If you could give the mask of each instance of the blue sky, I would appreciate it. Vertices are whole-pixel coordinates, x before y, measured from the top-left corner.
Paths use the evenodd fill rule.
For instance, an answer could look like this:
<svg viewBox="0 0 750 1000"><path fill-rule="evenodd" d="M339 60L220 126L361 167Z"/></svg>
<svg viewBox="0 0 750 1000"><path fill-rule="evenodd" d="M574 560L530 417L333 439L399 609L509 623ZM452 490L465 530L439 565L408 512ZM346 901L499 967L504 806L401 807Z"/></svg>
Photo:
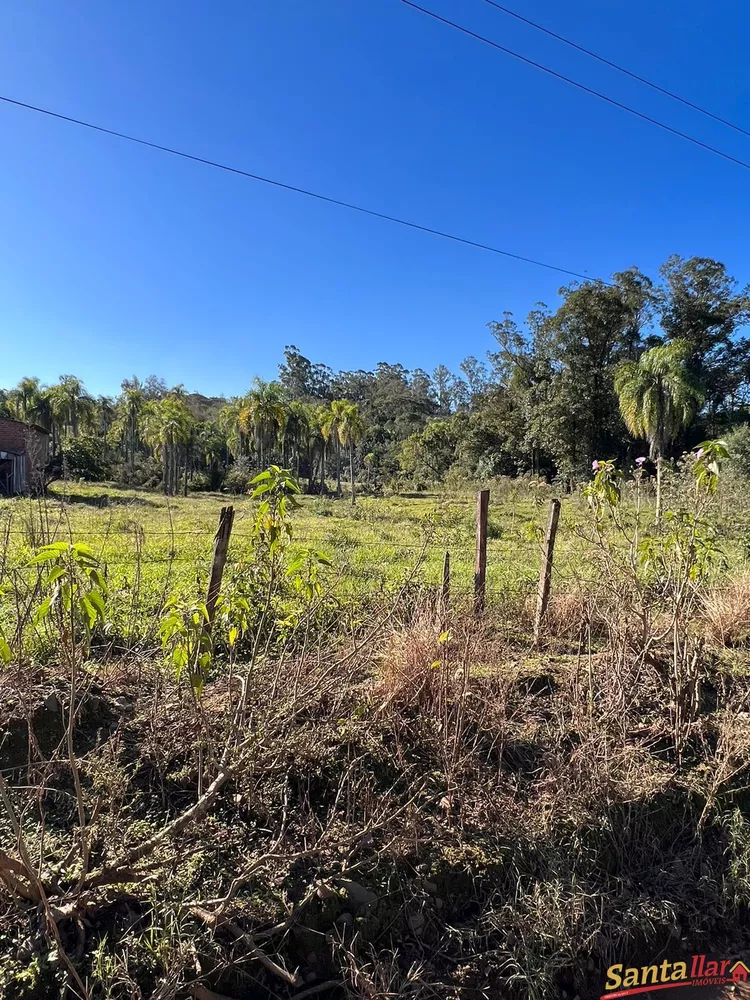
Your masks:
<svg viewBox="0 0 750 1000"><path fill-rule="evenodd" d="M126 3L17 1L0 10L0 93L568 268L602 276L634 264L653 274L669 252L719 257L739 279L750 280L750 174L428 19L395 0L130 0ZM240 394L256 374L272 377L287 343L336 368L373 367L380 359L430 369L440 362L453 366L492 347L485 324L509 309L521 317L539 300L554 305L563 276L380 222L10 107L0 105L0 185L3 223L0 244L0 385L32 373L49 382L68 371L81 375L92 392L115 393L123 376L155 374L209 394ZM508 0L510 7L749 128L750 79L745 52L750 10L729 0L614 0L606 4L592 0ZM750 159L750 142L501 14L479 0L424 0L424 5L742 158Z"/></svg>

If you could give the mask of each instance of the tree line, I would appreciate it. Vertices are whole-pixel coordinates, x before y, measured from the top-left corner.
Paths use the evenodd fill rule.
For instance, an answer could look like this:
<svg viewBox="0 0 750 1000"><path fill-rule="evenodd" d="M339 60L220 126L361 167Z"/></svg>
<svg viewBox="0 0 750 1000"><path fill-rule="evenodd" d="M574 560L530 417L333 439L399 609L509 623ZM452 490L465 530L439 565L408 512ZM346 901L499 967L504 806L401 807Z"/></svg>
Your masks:
<svg viewBox="0 0 750 1000"><path fill-rule="evenodd" d="M742 333L750 318L750 289L740 286L721 262L708 258L671 256L655 281L635 267L615 274L610 281L576 282L560 289L560 304L553 310L539 303L520 325L509 312L487 325L495 344L483 360L468 356L457 374L440 364L432 372L381 362L373 371L337 371L307 358L294 346L287 347L275 381L254 379L246 395L229 399L209 398L153 377L124 379L118 397L92 396L77 376L65 374L51 387L30 376L0 393L0 414L44 426L51 434L52 473L160 487L171 494L190 489L244 489L257 470L275 462L293 470L312 492L347 492L355 500L357 480L372 488L393 481L424 485L452 474L480 478L527 473L572 482L584 477L598 458L631 463L648 446L648 458L655 463L704 438L723 436L747 421L750 384L750 341Z"/></svg>

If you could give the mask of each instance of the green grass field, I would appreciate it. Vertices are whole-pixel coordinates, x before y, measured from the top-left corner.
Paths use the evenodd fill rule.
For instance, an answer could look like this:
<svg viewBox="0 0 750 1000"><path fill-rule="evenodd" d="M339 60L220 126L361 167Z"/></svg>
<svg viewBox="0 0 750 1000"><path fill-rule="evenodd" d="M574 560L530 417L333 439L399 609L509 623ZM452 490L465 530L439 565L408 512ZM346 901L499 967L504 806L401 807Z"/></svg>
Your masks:
<svg viewBox="0 0 750 1000"><path fill-rule="evenodd" d="M19 499L0 501L0 536L3 540L0 577L24 576L26 564L41 544L62 539L88 543L105 567L112 615L132 638L156 615L169 595L200 598L204 594L220 507L231 502L236 510L227 566L247 562L256 501L247 496L198 493L172 499L153 491L122 489L103 484L57 483L43 500ZM335 593L342 598L373 595L409 577L430 588L439 586L445 551L451 552L451 593L468 596L473 590L476 494L443 492L377 498L361 496L354 507L346 496L338 500L303 495L292 517L294 529L291 553L307 548L322 552L332 561L328 575ZM487 570L487 604L504 595L516 598L533 594L539 574L541 542L553 489L525 480L500 482L491 489ZM572 589L591 575L587 545L582 541L580 531L590 515L581 496L563 497L555 557L553 591ZM734 566L743 559L744 546L736 543L747 531L734 510L724 514L726 546ZM5 607L6 622L13 609Z"/></svg>
<svg viewBox="0 0 750 1000"><path fill-rule="evenodd" d="M240 559L248 544L255 503L248 497L229 497L218 494L192 494L186 498L168 498L153 492L120 489L99 484L56 485L45 500L19 499L0 503L0 533L6 540L6 569L21 568L41 543L62 539L88 543L106 566L111 583L129 579L138 561L143 576L162 579L169 566L175 582L207 573L220 509L227 502L235 506L235 519L228 560ZM403 578L423 556L417 579L436 586L441 577L444 552L450 550L454 591L468 593L473 585L475 497L428 494L377 498L361 497L354 508L346 497L336 500L302 496L300 509L293 514L294 531L293 548L313 548L329 556L345 593L364 587L376 588ZM490 500L487 582L488 592L532 588L539 571L539 536L547 517L547 500L528 490L514 489ZM576 540L571 530L580 510L572 501L564 501L558 544L558 562L561 567L575 563Z"/></svg>

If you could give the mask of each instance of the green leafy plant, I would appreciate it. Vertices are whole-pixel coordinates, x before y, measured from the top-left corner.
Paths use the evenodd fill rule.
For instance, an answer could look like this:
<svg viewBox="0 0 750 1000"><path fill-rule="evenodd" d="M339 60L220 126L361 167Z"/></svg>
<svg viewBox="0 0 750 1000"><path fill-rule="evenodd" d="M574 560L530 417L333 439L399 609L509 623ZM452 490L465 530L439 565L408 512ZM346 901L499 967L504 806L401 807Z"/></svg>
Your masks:
<svg viewBox="0 0 750 1000"><path fill-rule="evenodd" d="M311 602L314 598L320 596L322 592L321 573L322 569L332 565L331 560L321 552L308 549L300 553L290 564L287 568L286 573L291 580L294 589L304 597L307 602Z"/></svg>
<svg viewBox="0 0 750 1000"><path fill-rule="evenodd" d="M701 443L695 453L695 465L694 470L698 487L703 489L712 494L716 492L722 462L729 458L730 454L725 442L721 440L709 440Z"/></svg>
<svg viewBox="0 0 750 1000"><path fill-rule="evenodd" d="M254 542L272 557L281 553L285 545L292 537L292 527L289 514L300 506L296 498L301 492L299 485L288 470L273 465L253 478L251 484L254 488L250 498L261 500L256 511L254 523Z"/></svg>
<svg viewBox="0 0 750 1000"><path fill-rule="evenodd" d="M69 653L82 633L85 638L84 646L88 647L94 626L105 620L107 587L98 560L89 546L85 544L59 541L45 546L29 562L29 566L46 566L47 570L42 580L42 588L45 596L36 612L35 621L39 623L51 617L59 624L66 649Z"/></svg>
<svg viewBox="0 0 750 1000"><path fill-rule="evenodd" d="M208 611L204 602L186 602L177 597L171 597L165 604L163 616L158 631L164 653L174 669L178 682L186 672L192 693L199 698L207 679L213 659L213 645L210 631L208 627L209 621Z"/></svg>
<svg viewBox="0 0 750 1000"><path fill-rule="evenodd" d="M220 595L217 601L214 634L219 628L225 637L230 651L234 651L238 643L243 637L250 626L252 613L249 600L239 589L235 587Z"/></svg>
<svg viewBox="0 0 750 1000"><path fill-rule="evenodd" d="M69 763L73 777L80 832L81 862L81 879L88 871L89 847L85 802L78 764L74 750L73 733L77 709L78 677L82 661L89 651L94 627L105 622L107 587L97 559L92 549L86 544L60 541L43 546L29 563L42 569L41 589L44 597L35 614L35 623L47 622L55 627L60 637L60 652L69 669L69 701L66 731L66 744Z"/></svg>
<svg viewBox="0 0 750 1000"><path fill-rule="evenodd" d="M1 624L0 625L0 663L6 666L11 663L12 655L12 651ZM10 585L6 584L0 584L0 601L8 595L11 591Z"/></svg>
<svg viewBox="0 0 750 1000"><path fill-rule="evenodd" d="M584 488L584 494L593 510L600 516L607 507L614 508L620 503L622 488L623 473L617 469L613 460L598 460L593 462L592 467L594 474L593 480Z"/></svg>

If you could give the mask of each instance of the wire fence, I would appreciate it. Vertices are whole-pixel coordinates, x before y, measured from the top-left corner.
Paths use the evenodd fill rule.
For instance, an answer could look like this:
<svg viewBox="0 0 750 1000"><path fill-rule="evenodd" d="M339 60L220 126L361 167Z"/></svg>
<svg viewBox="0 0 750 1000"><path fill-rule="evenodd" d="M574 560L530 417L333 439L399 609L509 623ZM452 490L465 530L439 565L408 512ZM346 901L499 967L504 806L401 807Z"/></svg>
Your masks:
<svg viewBox="0 0 750 1000"><path fill-rule="evenodd" d="M469 596L475 592L475 540L472 529L474 503L468 499L455 505L453 524L429 526L412 517L391 528L385 515L350 520L344 515L317 515L313 531L308 523L291 533L290 548L314 548L334 558L332 573L347 587L380 589L398 583L413 572L414 584L439 589L442 584L442 559L447 550L451 557L451 594ZM83 503L72 505L62 517L58 508L27 510L24 521L11 513L0 525L0 545L34 550L52 541L87 542L108 572L112 569L120 580L143 569L178 567L182 578L189 567L200 577L210 571L216 521L203 520L194 526L168 525L153 526L143 522L150 516L138 506L135 517L123 522L134 508ZM493 516L503 513L509 521L487 540L489 555L483 593L498 596L513 591L531 591L536 584L541 556L540 524L536 534L529 534L529 518L517 518L515 508L501 502L493 507ZM256 535L248 527L254 515L252 511L237 511L229 545L228 565L243 563L243 546L249 546ZM92 512L120 520L103 526L84 522ZM412 538L389 537L390 532L410 530ZM570 575L555 564L552 569L557 580ZM169 508L158 510L158 517L172 516ZM543 516L545 508L538 504L533 513Z"/></svg>

